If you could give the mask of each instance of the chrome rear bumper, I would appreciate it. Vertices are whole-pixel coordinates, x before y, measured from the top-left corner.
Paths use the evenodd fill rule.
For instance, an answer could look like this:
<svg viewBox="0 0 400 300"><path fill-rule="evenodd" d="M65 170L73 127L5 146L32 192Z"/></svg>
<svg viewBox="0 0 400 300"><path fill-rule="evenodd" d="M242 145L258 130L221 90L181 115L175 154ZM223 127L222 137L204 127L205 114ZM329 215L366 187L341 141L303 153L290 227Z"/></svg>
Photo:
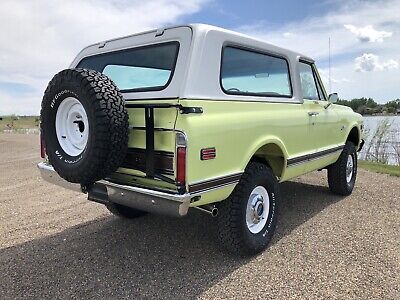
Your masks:
<svg viewBox="0 0 400 300"><path fill-rule="evenodd" d="M102 180L95 183L88 191L88 199L92 201L99 202L105 204L109 202L116 203L137 209L150 212L174 216L185 216L188 212L190 201L194 196L188 193L182 195L157 191L149 189L125 185L118 184L104 180ZM75 191L82 192L81 185L68 182L61 178L55 171L52 166L44 162L37 164L42 177L47 182Z"/></svg>

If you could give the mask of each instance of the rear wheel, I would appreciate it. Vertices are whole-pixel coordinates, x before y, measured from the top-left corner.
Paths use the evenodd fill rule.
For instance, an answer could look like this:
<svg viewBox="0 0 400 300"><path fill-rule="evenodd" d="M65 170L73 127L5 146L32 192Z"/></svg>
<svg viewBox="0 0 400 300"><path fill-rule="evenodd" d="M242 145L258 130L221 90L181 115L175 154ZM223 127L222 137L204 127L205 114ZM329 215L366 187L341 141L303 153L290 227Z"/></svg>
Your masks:
<svg viewBox="0 0 400 300"><path fill-rule="evenodd" d="M130 219L138 218L147 214L147 212L139 210L122 205L115 203L110 203L106 205L107 209L113 214L119 217Z"/></svg>
<svg viewBox="0 0 400 300"><path fill-rule="evenodd" d="M349 195L351 194L355 184L357 172L357 154L355 146L352 142L347 142L339 158L335 163L328 167L328 181L329 187L332 192L336 194L343 195Z"/></svg>
<svg viewBox="0 0 400 300"><path fill-rule="evenodd" d="M219 204L218 224L219 238L222 246L232 253L242 255L253 255L265 249L272 238L276 226L279 197L279 186L276 178L269 167L261 163L251 162L246 169L240 181L229 198Z"/></svg>

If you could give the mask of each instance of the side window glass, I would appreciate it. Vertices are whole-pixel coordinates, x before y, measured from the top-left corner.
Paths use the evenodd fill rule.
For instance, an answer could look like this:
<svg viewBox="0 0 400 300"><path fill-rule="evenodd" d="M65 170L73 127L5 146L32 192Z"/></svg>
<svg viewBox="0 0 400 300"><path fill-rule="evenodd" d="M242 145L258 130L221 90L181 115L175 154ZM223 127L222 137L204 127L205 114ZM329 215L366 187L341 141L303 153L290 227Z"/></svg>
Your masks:
<svg viewBox="0 0 400 300"><path fill-rule="evenodd" d="M300 61L299 66L301 85L302 89L303 99L314 100L319 100L318 88L317 88L315 79L314 78L313 70L311 64L301 62Z"/></svg>
<svg viewBox="0 0 400 300"><path fill-rule="evenodd" d="M320 100L324 100L325 101L327 100L323 91L323 88L321 80L318 80L318 72L316 67L315 64L313 68L314 70L314 77L317 83L317 87Z"/></svg>
<svg viewBox="0 0 400 300"><path fill-rule="evenodd" d="M227 46L223 50L221 65L221 85L225 93L237 95L248 95L270 97L291 97L292 95L288 64L285 59L266 54L238 48Z"/></svg>

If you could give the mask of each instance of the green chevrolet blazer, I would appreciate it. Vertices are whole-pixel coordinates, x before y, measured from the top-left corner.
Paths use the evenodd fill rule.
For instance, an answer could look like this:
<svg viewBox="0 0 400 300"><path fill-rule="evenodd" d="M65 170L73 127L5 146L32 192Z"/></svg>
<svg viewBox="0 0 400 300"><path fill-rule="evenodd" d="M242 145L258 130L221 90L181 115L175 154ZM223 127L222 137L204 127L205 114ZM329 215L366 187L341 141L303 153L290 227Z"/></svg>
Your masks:
<svg viewBox="0 0 400 300"><path fill-rule="evenodd" d="M217 218L219 241L229 251L239 255L252 255L265 249L272 237L277 221L280 200L280 183L311 171L327 169L329 189L334 193L345 196L351 193L355 185L357 170L357 153L363 145L362 135L363 123L362 117L347 107L335 105L337 94L327 95L313 59L301 54L275 46L248 36L208 25L194 24L160 29L97 43L84 48L76 57L69 68L56 74L50 82L44 94L41 112L41 155L44 160L37 166L46 181L69 189L86 193L89 200L104 204L113 214L127 218L137 218L147 213L164 214L180 217L195 209Z"/></svg>

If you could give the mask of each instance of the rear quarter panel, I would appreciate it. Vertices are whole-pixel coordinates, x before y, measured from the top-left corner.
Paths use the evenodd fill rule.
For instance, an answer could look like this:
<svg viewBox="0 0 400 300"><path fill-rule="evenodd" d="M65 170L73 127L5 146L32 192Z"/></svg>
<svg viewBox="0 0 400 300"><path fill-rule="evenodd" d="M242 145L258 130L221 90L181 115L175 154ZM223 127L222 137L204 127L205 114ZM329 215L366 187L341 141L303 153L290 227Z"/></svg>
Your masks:
<svg viewBox="0 0 400 300"><path fill-rule="evenodd" d="M287 157L299 156L308 152L302 139L305 134L304 130L307 130L306 112L301 104L283 103L208 100L179 100L183 106L195 106L202 107L204 112L200 114L177 115L176 129L186 132L188 137L187 178L188 185L206 180L243 172L255 152L264 145L270 143L276 144L282 151L282 158L285 166ZM218 201L226 199L234 188L231 186L215 192L204 195L198 205L212 201ZM303 166L296 166L289 169L284 168L281 181L294 177L303 173ZM216 147L216 159L200 160L200 149Z"/></svg>

